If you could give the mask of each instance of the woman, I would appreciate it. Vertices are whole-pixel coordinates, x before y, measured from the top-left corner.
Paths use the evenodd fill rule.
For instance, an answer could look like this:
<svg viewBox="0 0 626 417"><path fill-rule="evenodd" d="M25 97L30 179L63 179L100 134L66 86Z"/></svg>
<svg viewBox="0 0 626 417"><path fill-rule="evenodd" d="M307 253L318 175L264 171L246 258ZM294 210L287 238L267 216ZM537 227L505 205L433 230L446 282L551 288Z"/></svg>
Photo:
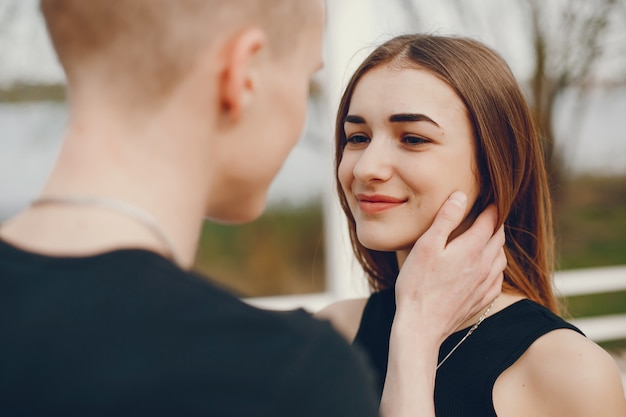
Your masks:
<svg viewBox="0 0 626 417"><path fill-rule="evenodd" d="M618 369L609 355L557 315L560 309L552 291L553 242L550 201L540 142L522 93L506 63L488 47L470 39L423 35L404 35L382 44L362 63L349 82L339 106L336 129L336 173L341 204L348 219L353 249L369 280L373 293L368 299L341 301L319 312L318 317L329 319L341 334L365 350L379 375L383 412L393 408L393 393L398 387L395 375L411 366L410 356L397 347L405 336L391 330L397 317L394 290L399 270L416 240L428 229L438 208L452 191L461 190L468 196L467 214L456 235L467 229L478 213L493 203L505 228L507 261L502 294L486 309L459 327L441 346L437 363L434 400L437 416L626 416L626 405Z"/></svg>

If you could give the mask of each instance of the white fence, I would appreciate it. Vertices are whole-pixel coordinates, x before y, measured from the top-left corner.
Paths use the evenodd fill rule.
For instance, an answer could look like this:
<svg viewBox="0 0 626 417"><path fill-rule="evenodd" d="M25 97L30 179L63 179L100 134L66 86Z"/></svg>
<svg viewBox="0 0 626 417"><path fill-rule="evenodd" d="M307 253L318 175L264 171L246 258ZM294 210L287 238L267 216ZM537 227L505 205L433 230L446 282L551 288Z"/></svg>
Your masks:
<svg viewBox="0 0 626 417"><path fill-rule="evenodd" d="M569 296L626 291L626 266L597 268L557 272L555 279L555 285L560 295ZM591 339L597 342L626 339L626 304L623 313L596 317L581 317L569 320L578 327Z"/></svg>
<svg viewBox="0 0 626 417"><path fill-rule="evenodd" d="M619 291L626 291L626 266L621 266L584 269L557 272L555 276L555 286L559 295L568 296L603 293ZM624 313L594 317L579 317L569 320L578 327L591 339L597 342L626 339L626 304ZM337 296L331 292L314 294L253 298L246 300L252 304L262 308L281 310L300 308L313 312L337 300ZM354 296L363 295L355 292Z"/></svg>

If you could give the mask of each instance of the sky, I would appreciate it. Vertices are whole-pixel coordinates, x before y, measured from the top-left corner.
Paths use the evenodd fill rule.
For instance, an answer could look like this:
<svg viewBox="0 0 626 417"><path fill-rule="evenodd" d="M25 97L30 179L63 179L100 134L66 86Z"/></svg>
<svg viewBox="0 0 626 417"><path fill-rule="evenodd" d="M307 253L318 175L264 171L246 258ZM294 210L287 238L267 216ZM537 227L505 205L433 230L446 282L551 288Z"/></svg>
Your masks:
<svg viewBox="0 0 626 417"><path fill-rule="evenodd" d="M416 30L446 34L458 32L460 28L464 33L478 38L500 50L519 76L525 76L530 71L522 38L518 34L524 30L521 19L510 19L510 13L500 13L504 3L512 3L490 0L471 0L477 9L485 10L483 4L489 4L488 13L477 13L471 28L467 28L458 14L446 6L446 2L419 1L419 20L407 18L407 14L399 5L402 0L370 0L371 7L364 7L368 0L328 0L329 20L342 20L337 26L338 32L327 37L327 44L336 43L337 36L343 40L347 37L353 37L355 42L348 42L350 50L346 52L346 57L357 57L371 45L408 30ZM18 81L47 82L55 83L64 81L63 73L55 57L38 10L38 0L0 0L0 85Z"/></svg>
<svg viewBox="0 0 626 417"><path fill-rule="evenodd" d="M529 22L523 18L522 9L524 2L519 0L483 0L447 1L413 0L417 13L410 14L401 5L411 0L327 0L328 18L326 49L331 49L337 44L342 44L341 53L345 55L340 61L344 66L333 66L332 71L350 68L350 58L356 58L369 49L368 45L376 44L392 36L408 31L416 31L445 34L460 34L477 38L500 52L507 61L518 79L525 80L530 74L533 62L527 34ZM64 81L63 73L54 55L38 9L39 0L0 0L0 86L16 81L49 82L54 83ZM626 50L622 50L624 59L607 58L603 62L604 72L613 75L618 71L623 72ZM557 13L558 6L563 0L552 0L545 3L544 19L549 19ZM607 36L607 44L624 41L625 33L619 28ZM549 25L551 36L560 36L558 25ZM450 7L455 3L463 4L462 8ZM587 7L593 7L592 2L587 2Z"/></svg>

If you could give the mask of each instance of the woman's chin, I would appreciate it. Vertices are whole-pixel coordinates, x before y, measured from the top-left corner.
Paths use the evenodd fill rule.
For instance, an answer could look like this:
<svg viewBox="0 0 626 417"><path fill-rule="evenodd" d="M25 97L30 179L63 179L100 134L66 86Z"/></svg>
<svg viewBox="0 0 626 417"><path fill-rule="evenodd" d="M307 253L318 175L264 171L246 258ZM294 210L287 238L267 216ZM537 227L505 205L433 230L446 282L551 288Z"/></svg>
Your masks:
<svg viewBox="0 0 626 417"><path fill-rule="evenodd" d="M394 252L406 250L410 250L416 241L410 243L402 242L383 242L379 241L373 242L360 240L360 243L366 248L370 250L382 252Z"/></svg>

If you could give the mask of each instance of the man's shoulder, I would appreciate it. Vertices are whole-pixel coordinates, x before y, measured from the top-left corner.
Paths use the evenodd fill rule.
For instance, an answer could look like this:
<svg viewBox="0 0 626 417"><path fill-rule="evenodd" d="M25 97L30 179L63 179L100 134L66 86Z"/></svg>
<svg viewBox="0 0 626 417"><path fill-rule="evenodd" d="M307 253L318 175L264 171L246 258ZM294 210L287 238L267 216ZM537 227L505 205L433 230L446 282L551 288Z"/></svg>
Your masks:
<svg viewBox="0 0 626 417"><path fill-rule="evenodd" d="M52 385L67 377L69 368L81 378L65 381L74 391L96 395L102 380L129 381L133 383L113 385L106 394L112 398L125 397L128 384L137 397L148 395L155 404L194 402L214 415L250 415L250 410L268 410L257 415L350 415L371 416L375 411L367 367L350 346L334 332L328 323L316 320L303 310L284 312L262 310L245 303L227 290L196 274L182 270L164 259L149 253L120 252L86 260L29 258L19 262L5 262L1 268L12 271L12 277L2 277L3 286L10 289L0 310L19 316L19 326L8 323L4 333L14 334L2 348L5 352L15 352L16 370L44 357L55 359L46 362L47 371L39 375L40 380ZM168 390L167 396L149 394L156 384ZM46 312L46 327L41 327L42 311ZM232 411L241 408L241 414Z"/></svg>
<svg viewBox="0 0 626 417"><path fill-rule="evenodd" d="M206 281L205 295L207 303L198 297L198 331L205 329L197 346L204 346L204 355L193 360L193 366L205 365L224 382L229 381L239 386L249 384L249 390L259 390L259 386L263 386L268 399L280 391L280 401L271 401L277 408L271 415L315 415L344 416L350 415L377 416L372 376L366 359L335 332L330 323L316 319L305 310L276 311L260 309L245 302L223 288ZM187 278L205 280L192 275ZM229 380L235 374L235 380Z"/></svg>

